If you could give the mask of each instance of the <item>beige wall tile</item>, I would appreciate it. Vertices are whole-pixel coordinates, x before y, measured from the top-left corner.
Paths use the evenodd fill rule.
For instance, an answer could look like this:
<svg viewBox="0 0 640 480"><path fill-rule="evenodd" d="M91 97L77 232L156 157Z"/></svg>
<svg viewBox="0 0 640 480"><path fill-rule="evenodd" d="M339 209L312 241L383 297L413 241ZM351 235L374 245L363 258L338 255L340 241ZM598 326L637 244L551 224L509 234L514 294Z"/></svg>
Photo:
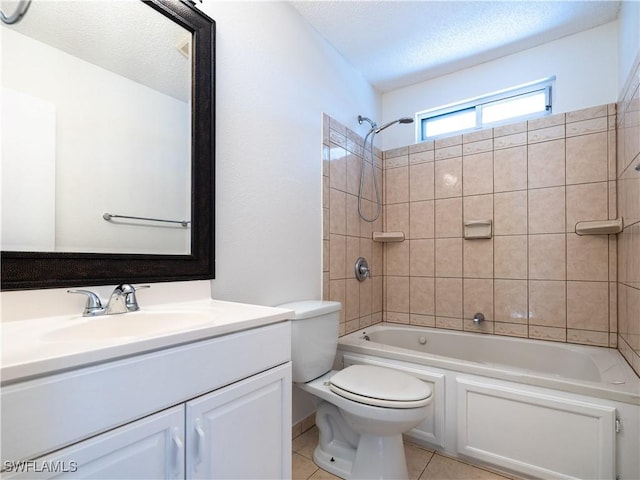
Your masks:
<svg viewBox="0 0 640 480"><path fill-rule="evenodd" d="M571 185L566 187L566 200L567 204L566 227L566 232L575 232L575 226L577 222L596 220L606 220L608 217L608 186L607 182L600 182L591 184Z"/></svg>
<svg viewBox="0 0 640 480"><path fill-rule="evenodd" d="M446 198L462 196L462 159L460 156L435 162L435 198Z"/></svg>
<svg viewBox="0 0 640 480"><path fill-rule="evenodd" d="M544 233L558 233L565 232L566 223L565 216L565 186L561 187L555 187L529 190L528 195L528 230L529 234Z"/></svg>
<svg viewBox="0 0 640 480"><path fill-rule="evenodd" d="M435 327L435 316L429 315L410 314L410 324L416 326Z"/></svg>
<svg viewBox="0 0 640 480"><path fill-rule="evenodd" d="M527 188L527 147L524 145L516 147L503 149L494 151L494 191L499 192L519 190L523 190Z"/></svg>
<svg viewBox="0 0 640 480"><path fill-rule="evenodd" d="M346 273L345 269L346 263L346 238L344 235L330 234L330 251L329 255L330 273L330 280L338 279L342 279L346 278Z"/></svg>
<svg viewBox="0 0 640 480"><path fill-rule="evenodd" d="M359 318L360 314L359 281L354 278L348 278L345 285L346 293L345 303L343 304L343 308L345 311L345 317L347 321Z"/></svg>
<svg viewBox="0 0 640 480"><path fill-rule="evenodd" d="M467 145L486 140L492 140L494 135L492 127L480 130L463 134L463 148ZM492 149L489 146L488 149Z"/></svg>
<svg viewBox="0 0 640 480"><path fill-rule="evenodd" d="M386 318L384 321L392 323L409 324L410 322L410 313L395 312L389 311L386 314Z"/></svg>
<svg viewBox="0 0 640 480"><path fill-rule="evenodd" d="M359 283L359 312L361 316L371 315L372 311L372 278L368 278L363 281Z"/></svg>
<svg viewBox="0 0 640 480"><path fill-rule="evenodd" d="M498 236L494 237L494 272L495 278L512 279L527 279L528 265L527 259L528 251L528 243L527 236L522 235L516 236Z"/></svg>
<svg viewBox="0 0 640 480"><path fill-rule="evenodd" d="M567 342L588 345L600 346L605 347L609 346L609 335L607 332L603 332L583 330L567 329Z"/></svg>
<svg viewBox="0 0 640 480"><path fill-rule="evenodd" d="M577 122L569 123L566 126L566 133L567 137L589 134L599 132L606 132L608 129L608 119L605 115L604 117L585 120Z"/></svg>
<svg viewBox="0 0 640 480"><path fill-rule="evenodd" d="M493 239L481 239L477 240L463 240L463 276L466 278L493 278L494 274L493 269Z"/></svg>
<svg viewBox="0 0 640 480"><path fill-rule="evenodd" d="M456 198L435 200L435 234L436 238L449 237L462 237L462 197Z"/></svg>
<svg viewBox="0 0 640 480"><path fill-rule="evenodd" d="M608 130L608 180L615 180L617 177L617 151L616 153L617 146L617 130Z"/></svg>
<svg viewBox="0 0 640 480"><path fill-rule="evenodd" d="M561 186L565 184L565 139L561 139L528 145L528 188L539 188L555 186Z"/></svg>
<svg viewBox="0 0 640 480"><path fill-rule="evenodd" d="M484 152L493 152L493 138L484 138L486 139L475 141L467 142L463 143L463 156L476 154ZM487 132L491 132L491 129L481 131L482 133ZM474 135L475 133L469 134Z"/></svg>
<svg viewBox="0 0 640 480"><path fill-rule="evenodd" d="M386 276L386 296L385 294L386 302L386 311L409 313L409 277Z"/></svg>
<svg viewBox="0 0 640 480"><path fill-rule="evenodd" d="M408 237L412 239L421 238L433 238L435 234L434 201L431 200L427 201L410 202L409 206L410 214L410 225L408 235Z"/></svg>
<svg viewBox="0 0 640 480"><path fill-rule="evenodd" d="M566 342L566 328L561 328L531 325L529 328L529 338L545 340L551 341Z"/></svg>
<svg viewBox="0 0 640 480"><path fill-rule="evenodd" d="M462 277L462 238L443 238L435 240L435 275L439 277Z"/></svg>
<svg viewBox="0 0 640 480"><path fill-rule="evenodd" d="M571 233L567 234L567 279L574 280L607 281L609 268L608 255L609 248L608 243L608 237L605 235L595 235L581 236Z"/></svg>
<svg viewBox="0 0 640 480"><path fill-rule="evenodd" d="M330 187L343 191L346 191L346 158L347 154L344 146L339 146L334 143L330 145L329 158L329 167Z"/></svg>
<svg viewBox="0 0 640 480"><path fill-rule="evenodd" d="M344 306L346 302L346 280L342 279L343 280L329 280L329 300L339 302ZM345 310L343 307L340 311L340 323L345 323Z"/></svg>
<svg viewBox="0 0 640 480"><path fill-rule="evenodd" d="M465 320L471 320L475 313L479 312L484 314L486 320L494 320L494 300L493 295L494 283L493 279L471 279L465 278L463 281L464 316Z"/></svg>
<svg viewBox="0 0 640 480"><path fill-rule="evenodd" d="M434 278L424 277L410 277L410 314L431 315L435 315L435 282Z"/></svg>
<svg viewBox="0 0 640 480"><path fill-rule="evenodd" d="M463 218L464 222L478 220L493 220L493 194L488 194L486 195L479 195L464 197L463 200Z"/></svg>
<svg viewBox="0 0 640 480"><path fill-rule="evenodd" d="M564 125L566 116L564 113L558 114L550 115L527 121L527 127L528 131L538 130L556 126L560 126Z"/></svg>
<svg viewBox="0 0 640 480"><path fill-rule="evenodd" d="M500 149L509 148L521 145L527 146L527 133L525 130L524 132L511 134L506 136L496 137L494 140L494 148L496 151Z"/></svg>
<svg viewBox="0 0 640 480"><path fill-rule="evenodd" d="M349 153L346 158L346 192L354 195L358 195L359 191L360 184L361 156L351 153Z"/></svg>
<svg viewBox="0 0 640 480"><path fill-rule="evenodd" d="M410 177L409 175L410 189L410 201L415 201L430 200L434 199L434 162L414 164L409 167Z"/></svg>
<svg viewBox="0 0 640 480"><path fill-rule="evenodd" d="M456 135L438 139L435 140L435 148L436 150L453 146L462 145L462 139L463 139L462 135Z"/></svg>
<svg viewBox="0 0 640 480"><path fill-rule="evenodd" d="M428 162L433 162L435 159L435 154L433 149L429 151L425 151L414 153L410 153L409 158L409 163L410 165Z"/></svg>
<svg viewBox="0 0 640 480"><path fill-rule="evenodd" d="M598 133L567 138L566 143L566 178L567 184L573 184L604 181L608 181L608 136L606 132Z"/></svg>
<svg viewBox="0 0 640 480"><path fill-rule="evenodd" d="M379 276L371 278L372 284L372 313L374 314L377 312L382 312L383 308L383 300L384 296L383 287L383 276Z"/></svg>
<svg viewBox="0 0 640 480"><path fill-rule="evenodd" d="M392 168L385 170L385 204L405 203L409 201L409 167Z"/></svg>
<svg viewBox="0 0 640 480"><path fill-rule="evenodd" d="M357 237L352 237L346 236L346 255L345 274L348 279L355 278L355 263L357 258L361 256L360 243L360 239Z"/></svg>
<svg viewBox="0 0 640 480"><path fill-rule="evenodd" d="M398 204L385 206L385 213L386 231L401 231L406 233L409 232L409 203L404 204Z"/></svg>
<svg viewBox="0 0 640 480"><path fill-rule="evenodd" d="M495 320L498 322L507 322L507 324L528 324L528 284L527 280L512 280L494 279L494 286Z"/></svg>
<svg viewBox="0 0 640 480"><path fill-rule="evenodd" d="M410 251L409 246L409 242L406 241L402 242L394 242L386 245L385 264L386 262L385 275L405 276L409 276L409 255Z"/></svg>
<svg viewBox="0 0 640 480"><path fill-rule="evenodd" d="M343 192L330 187L330 233L346 235L346 194Z"/></svg>
<svg viewBox="0 0 640 480"><path fill-rule="evenodd" d="M526 338L528 335L528 325L519 324L505 323L495 321L494 324L494 333L497 335L520 337Z"/></svg>
<svg viewBox="0 0 640 480"><path fill-rule="evenodd" d="M566 327L566 282L548 281L541 281L531 280L529 283L529 325L537 325L557 327Z"/></svg>
<svg viewBox="0 0 640 480"><path fill-rule="evenodd" d="M608 332L609 328L609 302L608 295L609 291L608 282L581 282L569 281L567 284L567 327L572 329L589 330Z"/></svg>
<svg viewBox="0 0 640 480"><path fill-rule="evenodd" d="M462 153L462 145L456 145L447 147L440 148L436 148L434 152L434 160L436 161L443 160L456 157L461 157Z"/></svg>
<svg viewBox="0 0 640 480"><path fill-rule="evenodd" d="M462 318L462 279L452 278L436 278L436 282L435 287L436 291L435 302L436 316L441 317Z"/></svg>
<svg viewBox="0 0 640 480"><path fill-rule="evenodd" d="M350 236L354 236L356 237L360 236L360 217L358 211L358 199L356 196L349 194L345 194L346 206L346 234Z"/></svg>
<svg viewBox="0 0 640 480"><path fill-rule="evenodd" d="M330 257L330 253L329 249L330 243L328 240L323 240L323 272L329 272L330 268L330 264L329 261Z"/></svg>
<svg viewBox="0 0 640 480"><path fill-rule="evenodd" d="M475 195L493 193L493 152L486 152L472 155L467 155L463 157L463 165L462 186L464 195Z"/></svg>
<svg viewBox="0 0 640 480"><path fill-rule="evenodd" d="M625 225L630 225L640 221L640 172L634 168L640 161L639 159L634 165L627 168L622 172L618 181L618 209L619 215L625 219Z"/></svg>
<svg viewBox="0 0 640 480"><path fill-rule="evenodd" d="M565 137L565 129L564 125L558 125L556 126L551 126L546 128L542 128L533 130L529 129L527 137L529 144L548 141L563 138Z"/></svg>
<svg viewBox="0 0 640 480"><path fill-rule="evenodd" d="M541 234L539 235L529 235L529 250L529 278L541 280L566 280L566 234Z"/></svg>
<svg viewBox="0 0 640 480"><path fill-rule="evenodd" d="M424 152L432 151L433 153L435 146L435 141L424 141L418 143L409 145L409 155L418 154Z"/></svg>
<svg viewBox="0 0 640 480"><path fill-rule="evenodd" d="M432 239L417 239L408 241L410 248L410 276L434 276L435 266L435 241Z"/></svg>
<svg viewBox="0 0 640 480"><path fill-rule="evenodd" d="M525 121L501 126L494 128L494 137L499 137L506 136L518 133L527 132L527 122Z"/></svg>
<svg viewBox="0 0 640 480"><path fill-rule="evenodd" d="M495 235L515 235L527 233L527 218L528 214L527 203L527 191L516 191L518 192L496 193L494 196L494 231Z"/></svg>
<svg viewBox="0 0 640 480"><path fill-rule="evenodd" d="M440 328L454 330L463 330L463 322L462 318L441 317L437 316L435 317L436 328Z"/></svg>
<svg viewBox="0 0 640 480"><path fill-rule="evenodd" d="M567 124L596 118L601 117L607 117L608 113L608 105L599 105L601 106L591 107L566 113L566 120Z"/></svg>

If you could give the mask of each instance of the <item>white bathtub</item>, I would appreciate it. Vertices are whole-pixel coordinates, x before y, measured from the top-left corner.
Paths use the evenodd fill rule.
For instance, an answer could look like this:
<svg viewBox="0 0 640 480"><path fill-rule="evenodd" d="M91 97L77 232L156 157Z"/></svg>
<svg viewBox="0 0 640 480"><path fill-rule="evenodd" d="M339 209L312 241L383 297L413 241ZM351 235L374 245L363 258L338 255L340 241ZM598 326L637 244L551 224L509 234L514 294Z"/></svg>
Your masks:
<svg viewBox="0 0 640 480"><path fill-rule="evenodd" d="M617 350L613 349L392 324L379 324L340 338L337 360L344 366L361 363L381 365L406 371L431 384L434 394L432 411L427 421L407 435L420 443L516 473L537 478L640 478L640 461L637 456L640 440L640 380Z"/></svg>

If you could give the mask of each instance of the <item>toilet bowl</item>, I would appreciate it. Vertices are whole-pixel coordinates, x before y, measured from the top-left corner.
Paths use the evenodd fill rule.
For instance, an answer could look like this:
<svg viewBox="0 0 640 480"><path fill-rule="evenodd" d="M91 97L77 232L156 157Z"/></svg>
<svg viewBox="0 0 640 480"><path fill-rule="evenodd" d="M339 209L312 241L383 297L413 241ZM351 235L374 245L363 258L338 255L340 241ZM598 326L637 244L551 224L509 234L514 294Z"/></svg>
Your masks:
<svg viewBox="0 0 640 480"><path fill-rule="evenodd" d="M322 468L342 478L349 479L408 479L408 474L402 439L402 434L426 420L431 399L431 390L427 384L405 373L383 367L366 365L354 365L341 370L331 370L337 347L340 304L336 302L306 301L286 304L279 307L295 310L295 317L292 323L292 350L293 380L297 387L318 399L316 422L319 432L319 442L314 452L314 461Z"/></svg>

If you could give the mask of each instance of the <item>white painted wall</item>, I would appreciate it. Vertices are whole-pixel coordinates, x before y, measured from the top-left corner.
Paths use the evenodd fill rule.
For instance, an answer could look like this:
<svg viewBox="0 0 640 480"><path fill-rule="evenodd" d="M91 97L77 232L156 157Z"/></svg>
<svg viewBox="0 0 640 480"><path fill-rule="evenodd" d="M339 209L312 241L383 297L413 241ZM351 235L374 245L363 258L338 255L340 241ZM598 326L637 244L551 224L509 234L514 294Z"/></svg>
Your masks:
<svg viewBox="0 0 640 480"><path fill-rule="evenodd" d="M554 95L554 113L561 113L603 104L616 102L619 90L618 68L618 22L614 21L598 27L467 69L383 94L383 122L405 116L413 116L417 112L472 98L547 77L556 76ZM380 145L384 150L415 143L416 133L415 128L391 128L379 136Z"/></svg>
<svg viewBox="0 0 640 480"><path fill-rule="evenodd" d="M621 93L627 80L631 74L632 68L634 63L640 54L640 1L635 1L627 0L622 2L621 8L619 14L619 56L618 93Z"/></svg>
<svg viewBox="0 0 640 480"><path fill-rule="evenodd" d="M200 9L216 20L216 278L213 282L213 298L274 306L289 301L321 298L322 181L321 160L321 117L323 111L357 131L366 130L356 122L358 114L376 117L380 112L380 97L359 72L355 70L305 22L291 6L283 2L225 2L205 0Z"/></svg>
<svg viewBox="0 0 640 480"><path fill-rule="evenodd" d="M101 219L104 212L126 215L174 219L189 219L190 169L187 163L190 141L190 106L186 103L87 62L8 28L2 28L2 85L55 106L55 162L56 166L55 211L55 251L128 252L185 253L189 251L189 230L145 225L141 226L115 225ZM37 194L29 198L35 202L40 201ZM8 155L3 161L13 161Z"/></svg>

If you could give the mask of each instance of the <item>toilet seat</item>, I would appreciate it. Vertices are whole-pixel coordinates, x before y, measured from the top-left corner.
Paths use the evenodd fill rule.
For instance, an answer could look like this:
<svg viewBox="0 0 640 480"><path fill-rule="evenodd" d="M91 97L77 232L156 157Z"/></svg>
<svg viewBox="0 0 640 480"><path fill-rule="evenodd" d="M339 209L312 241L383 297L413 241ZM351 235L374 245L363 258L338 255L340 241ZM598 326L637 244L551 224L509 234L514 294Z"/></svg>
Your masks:
<svg viewBox="0 0 640 480"><path fill-rule="evenodd" d="M338 395L356 402L372 406L402 409L421 407L430 404L432 392L427 384L412 376L402 372L379 366L365 365L353 365L342 370L332 376L329 382L329 389Z"/></svg>

